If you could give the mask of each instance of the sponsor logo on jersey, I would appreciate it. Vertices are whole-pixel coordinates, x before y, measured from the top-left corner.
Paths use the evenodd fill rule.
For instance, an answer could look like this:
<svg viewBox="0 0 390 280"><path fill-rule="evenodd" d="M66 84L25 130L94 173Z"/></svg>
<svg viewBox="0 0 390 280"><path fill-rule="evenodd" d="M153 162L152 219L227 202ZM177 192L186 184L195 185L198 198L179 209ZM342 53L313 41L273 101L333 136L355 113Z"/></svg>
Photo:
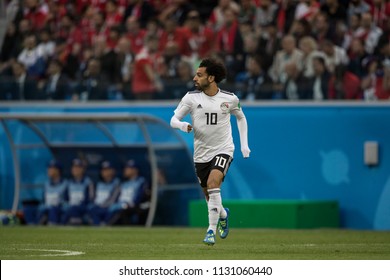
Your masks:
<svg viewBox="0 0 390 280"><path fill-rule="evenodd" d="M227 102L223 102L222 104L221 102L220 108L225 115L229 110L229 103Z"/></svg>
<svg viewBox="0 0 390 280"><path fill-rule="evenodd" d="M202 109L203 108L201 104L200 103L197 107L197 109Z"/></svg>

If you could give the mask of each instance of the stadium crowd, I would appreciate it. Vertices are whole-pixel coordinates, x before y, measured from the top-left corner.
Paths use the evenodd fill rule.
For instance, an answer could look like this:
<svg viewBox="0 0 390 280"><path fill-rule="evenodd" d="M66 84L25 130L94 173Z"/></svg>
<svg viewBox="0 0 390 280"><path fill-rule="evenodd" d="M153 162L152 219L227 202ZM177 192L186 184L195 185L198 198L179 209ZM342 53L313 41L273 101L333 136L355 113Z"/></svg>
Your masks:
<svg viewBox="0 0 390 280"><path fill-rule="evenodd" d="M147 217L150 201L150 187L146 179L140 173L139 167L134 160L129 160L123 165L122 178L118 177L118 173L112 162L105 160L101 162L99 176L95 181L89 177L86 162L78 158L72 160L69 172L69 177L65 177L65 171L61 162L54 159L49 162L47 168L47 178L43 190L43 196L37 211L32 211L30 207L24 207L24 223L31 225L35 224L46 225L139 225L144 225Z"/></svg>
<svg viewBox="0 0 390 280"><path fill-rule="evenodd" d="M227 0L211 1L165 0L20 0L18 8L12 12L11 6L18 0L7 1L9 19L0 57L0 100L68 100L72 102L92 100L179 99L189 90L193 89L192 78L200 60L208 56L215 57L224 62L230 72L223 87L234 92L242 99L253 100L260 99L319 100L334 99L373 100L390 99L390 3L386 0Z"/></svg>

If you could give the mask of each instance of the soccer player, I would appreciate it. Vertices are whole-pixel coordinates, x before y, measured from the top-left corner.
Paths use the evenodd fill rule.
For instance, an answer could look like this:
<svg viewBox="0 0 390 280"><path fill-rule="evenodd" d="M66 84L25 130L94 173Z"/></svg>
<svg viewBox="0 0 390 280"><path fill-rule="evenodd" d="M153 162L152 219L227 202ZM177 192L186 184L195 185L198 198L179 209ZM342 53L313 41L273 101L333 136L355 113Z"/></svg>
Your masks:
<svg viewBox="0 0 390 280"><path fill-rule="evenodd" d="M84 222L84 218L86 214L88 204L92 201L94 188L92 180L87 176L85 174L86 170L86 166L84 162L78 158L72 159L71 174L71 178L69 181L67 192L68 194L68 204L64 212L64 224L81 224Z"/></svg>
<svg viewBox="0 0 390 280"><path fill-rule="evenodd" d="M228 223L229 209L223 207L221 196L221 185L233 158L234 146L230 118L231 113L236 117L240 137L241 149L244 158L249 157L250 153L247 136L248 130L246 118L241 108L239 100L235 94L220 89L218 85L226 76L226 69L223 64L213 59L204 59L200 64L193 79L195 86L197 90L188 92L182 99L175 111L170 123L173 128L177 128L188 133L194 130L194 153L195 171L206 198L208 209L209 226L203 242L208 245L215 245L215 235L218 227L218 233L221 238L226 238L229 231ZM192 124L181 120L188 114L191 116Z"/></svg>

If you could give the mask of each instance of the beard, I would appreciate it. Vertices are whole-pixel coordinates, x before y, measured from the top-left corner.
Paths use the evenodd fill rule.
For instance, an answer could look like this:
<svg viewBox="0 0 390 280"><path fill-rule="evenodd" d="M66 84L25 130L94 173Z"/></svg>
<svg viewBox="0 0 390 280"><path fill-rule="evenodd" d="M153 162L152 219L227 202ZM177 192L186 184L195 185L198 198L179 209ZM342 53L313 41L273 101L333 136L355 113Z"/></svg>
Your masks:
<svg viewBox="0 0 390 280"><path fill-rule="evenodd" d="M200 91L204 91L209 87L210 83L206 82L208 83L202 85L198 83L194 83L195 88Z"/></svg>

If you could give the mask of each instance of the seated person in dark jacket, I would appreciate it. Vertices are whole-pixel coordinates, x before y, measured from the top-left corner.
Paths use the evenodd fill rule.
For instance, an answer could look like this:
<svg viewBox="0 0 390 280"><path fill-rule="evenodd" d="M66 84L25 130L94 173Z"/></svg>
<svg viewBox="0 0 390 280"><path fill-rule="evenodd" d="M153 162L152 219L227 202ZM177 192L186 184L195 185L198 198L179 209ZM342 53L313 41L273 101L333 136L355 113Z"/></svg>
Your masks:
<svg viewBox="0 0 390 280"><path fill-rule="evenodd" d="M245 71L240 73L237 75L235 84L237 89L241 96L238 97L245 99L271 99L273 93L272 84L272 80L268 75L263 69L261 63L260 58L255 56L248 56L246 63L246 67Z"/></svg>
<svg viewBox="0 0 390 280"><path fill-rule="evenodd" d="M28 75L25 66L21 63L16 61L11 64L12 74L10 77L6 76L0 84L0 100L36 100L43 99L37 87L37 81Z"/></svg>
<svg viewBox="0 0 390 280"><path fill-rule="evenodd" d="M49 62L48 67L46 73L48 78L43 82L42 91L44 98L50 100L64 100L70 98L70 91L69 82L66 76L62 72L62 63L58 60L54 59Z"/></svg>
<svg viewBox="0 0 390 280"><path fill-rule="evenodd" d="M76 88L76 94L72 99L78 99L83 101L92 100L107 100L107 96L108 84L107 78L102 74L101 67L101 63L99 59L93 58L88 61L87 68L83 74L84 75L79 79L78 84Z"/></svg>

